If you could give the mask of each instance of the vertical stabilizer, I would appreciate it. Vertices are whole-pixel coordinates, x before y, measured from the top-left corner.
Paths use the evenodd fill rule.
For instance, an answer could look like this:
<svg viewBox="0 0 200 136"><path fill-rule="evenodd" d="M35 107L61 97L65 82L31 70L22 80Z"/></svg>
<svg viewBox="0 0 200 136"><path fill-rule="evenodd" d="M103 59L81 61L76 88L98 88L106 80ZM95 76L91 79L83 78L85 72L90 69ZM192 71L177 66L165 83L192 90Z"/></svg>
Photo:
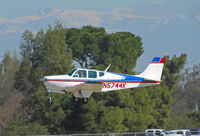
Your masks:
<svg viewBox="0 0 200 136"><path fill-rule="evenodd" d="M151 62L144 71L144 72L138 75L138 76L148 79L159 81L161 80L161 77L162 73L165 60L165 58L156 57L155 56Z"/></svg>

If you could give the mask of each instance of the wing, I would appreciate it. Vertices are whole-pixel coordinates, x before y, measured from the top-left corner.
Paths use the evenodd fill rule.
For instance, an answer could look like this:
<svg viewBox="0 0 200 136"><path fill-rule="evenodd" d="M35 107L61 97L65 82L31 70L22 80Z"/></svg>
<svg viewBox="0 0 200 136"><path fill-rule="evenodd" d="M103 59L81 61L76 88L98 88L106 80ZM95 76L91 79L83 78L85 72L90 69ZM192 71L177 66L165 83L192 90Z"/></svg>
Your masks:
<svg viewBox="0 0 200 136"><path fill-rule="evenodd" d="M93 93L91 92L101 92L102 88L103 83L102 85L102 83L94 82L87 82L80 84L76 86L70 88L66 88L66 91L69 91L73 93L75 97L86 98L91 97L89 96Z"/></svg>

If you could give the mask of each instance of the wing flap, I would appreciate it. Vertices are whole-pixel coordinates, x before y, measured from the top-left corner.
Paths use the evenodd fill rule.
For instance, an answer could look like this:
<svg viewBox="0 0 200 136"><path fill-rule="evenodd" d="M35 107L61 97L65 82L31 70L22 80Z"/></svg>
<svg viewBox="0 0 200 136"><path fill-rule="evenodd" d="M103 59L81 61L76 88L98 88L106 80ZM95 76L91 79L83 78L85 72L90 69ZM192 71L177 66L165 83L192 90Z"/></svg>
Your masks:
<svg viewBox="0 0 200 136"><path fill-rule="evenodd" d="M83 83L75 86L74 87L66 88L67 91L73 92L81 90L89 90L95 92L101 92L102 88L102 83L92 82L85 82L87 83Z"/></svg>
<svg viewBox="0 0 200 136"><path fill-rule="evenodd" d="M92 82L85 82L87 83L83 83L76 86L70 88L66 88L66 91L69 91L73 93L75 97L85 98L89 98L92 93L95 92L101 92L102 90L102 83Z"/></svg>

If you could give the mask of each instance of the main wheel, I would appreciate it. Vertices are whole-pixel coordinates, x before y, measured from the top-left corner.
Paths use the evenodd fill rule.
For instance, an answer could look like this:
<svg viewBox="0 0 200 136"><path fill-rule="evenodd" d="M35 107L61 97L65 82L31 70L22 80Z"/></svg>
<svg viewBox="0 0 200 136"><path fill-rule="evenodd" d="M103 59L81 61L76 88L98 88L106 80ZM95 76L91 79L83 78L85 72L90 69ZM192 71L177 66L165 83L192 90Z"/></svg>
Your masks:
<svg viewBox="0 0 200 136"><path fill-rule="evenodd" d="M78 102L79 98L77 97L76 96L74 100L77 102Z"/></svg>

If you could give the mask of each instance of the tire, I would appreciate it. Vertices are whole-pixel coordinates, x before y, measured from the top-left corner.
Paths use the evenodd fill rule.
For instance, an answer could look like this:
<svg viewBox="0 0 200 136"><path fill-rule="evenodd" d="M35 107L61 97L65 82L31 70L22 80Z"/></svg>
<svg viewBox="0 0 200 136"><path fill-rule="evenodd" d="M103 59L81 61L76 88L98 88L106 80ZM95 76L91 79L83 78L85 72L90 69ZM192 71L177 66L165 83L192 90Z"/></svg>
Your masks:
<svg viewBox="0 0 200 136"><path fill-rule="evenodd" d="M78 102L80 100L78 99L80 98L76 97L74 98L75 102Z"/></svg>

